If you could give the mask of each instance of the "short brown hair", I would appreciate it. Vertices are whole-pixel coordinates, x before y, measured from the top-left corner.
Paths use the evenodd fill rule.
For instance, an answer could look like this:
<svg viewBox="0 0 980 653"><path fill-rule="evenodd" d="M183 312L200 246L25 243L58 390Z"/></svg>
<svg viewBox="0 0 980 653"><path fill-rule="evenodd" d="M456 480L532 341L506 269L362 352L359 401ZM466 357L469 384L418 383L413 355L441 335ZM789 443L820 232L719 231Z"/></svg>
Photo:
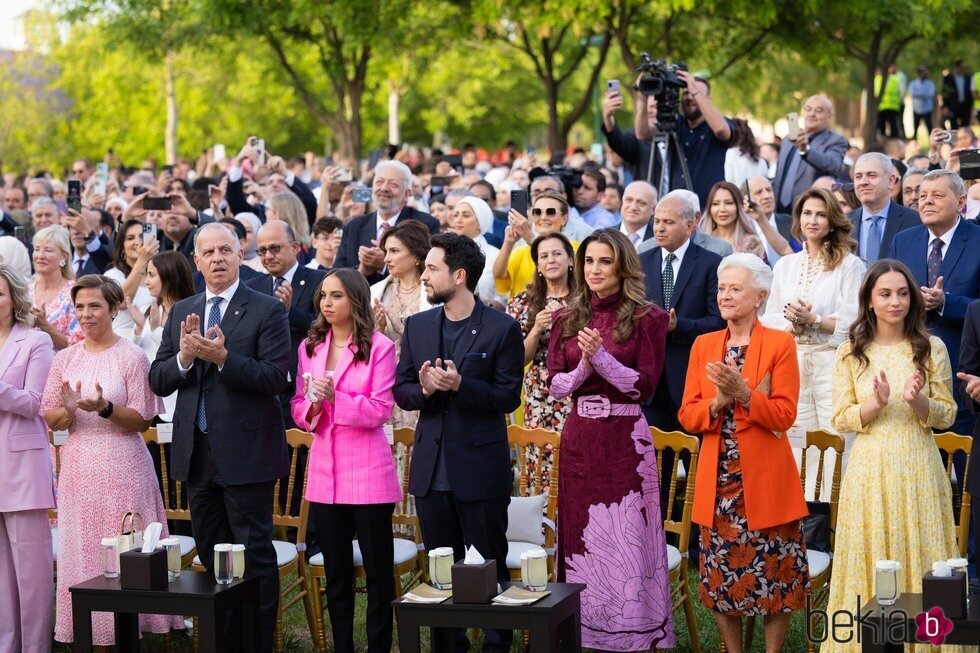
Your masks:
<svg viewBox="0 0 980 653"><path fill-rule="evenodd" d="M123 303L124 299L123 291L120 286L115 280L103 275L89 274L79 278L71 288L70 293L73 302L75 302L78 292L83 289L99 289L111 310Z"/></svg>

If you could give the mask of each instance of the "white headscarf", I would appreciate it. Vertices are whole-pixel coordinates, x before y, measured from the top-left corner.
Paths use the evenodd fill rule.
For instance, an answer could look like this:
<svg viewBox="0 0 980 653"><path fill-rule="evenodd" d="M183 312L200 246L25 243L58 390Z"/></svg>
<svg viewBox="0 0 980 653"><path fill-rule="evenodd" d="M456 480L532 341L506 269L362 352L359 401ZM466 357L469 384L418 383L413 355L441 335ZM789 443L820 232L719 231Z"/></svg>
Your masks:
<svg viewBox="0 0 980 653"><path fill-rule="evenodd" d="M493 230L493 212L489 205L483 200L475 196L467 196L459 201L456 205L463 204L467 204L476 215L482 235Z"/></svg>
<svg viewBox="0 0 980 653"><path fill-rule="evenodd" d="M26 278L31 277L31 271L30 258L27 247L17 239L11 236L2 236L0 239L0 261L8 265Z"/></svg>

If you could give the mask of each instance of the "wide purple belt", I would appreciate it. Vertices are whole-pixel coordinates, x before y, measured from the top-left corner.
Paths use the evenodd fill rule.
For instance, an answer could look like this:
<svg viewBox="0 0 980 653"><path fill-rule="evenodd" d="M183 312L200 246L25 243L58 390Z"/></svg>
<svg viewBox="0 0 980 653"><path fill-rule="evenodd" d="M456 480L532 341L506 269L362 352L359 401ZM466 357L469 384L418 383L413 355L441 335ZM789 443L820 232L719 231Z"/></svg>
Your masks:
<svg viewBox="0 0 980 653"><path fill-rule="evenodd" d="M620 404L612 404L606 395L581 395L577 400L577 414L581 417L591 419L601 419L613 416L637 416L641 414L641 407L638 403Z"/></svg>

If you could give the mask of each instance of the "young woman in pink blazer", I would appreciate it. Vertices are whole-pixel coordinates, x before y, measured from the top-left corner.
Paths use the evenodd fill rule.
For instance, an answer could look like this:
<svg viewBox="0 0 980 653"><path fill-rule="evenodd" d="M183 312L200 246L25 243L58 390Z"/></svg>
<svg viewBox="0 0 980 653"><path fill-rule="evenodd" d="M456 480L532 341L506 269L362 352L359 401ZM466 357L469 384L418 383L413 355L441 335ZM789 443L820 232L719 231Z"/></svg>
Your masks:
<svg viewBox="0 0 980 653"><path fill-rule="evenodd" d="M383 427L392 415L396 361L394 343L376 330L369 287L364 277L353 269L331 269L313 295L319 312L299 350L297 378L303 378L291 403L292 416L299 427L313 431L315 436L309 459L306 499L310 502L310 514L323 551L327 581L326 595L335 649L341 653L353 652L353 540L356 536L363 558L368 596L367 631L370 651L390 651L392 642L393 560L392 514L401 493L393 456Z"/></svg>

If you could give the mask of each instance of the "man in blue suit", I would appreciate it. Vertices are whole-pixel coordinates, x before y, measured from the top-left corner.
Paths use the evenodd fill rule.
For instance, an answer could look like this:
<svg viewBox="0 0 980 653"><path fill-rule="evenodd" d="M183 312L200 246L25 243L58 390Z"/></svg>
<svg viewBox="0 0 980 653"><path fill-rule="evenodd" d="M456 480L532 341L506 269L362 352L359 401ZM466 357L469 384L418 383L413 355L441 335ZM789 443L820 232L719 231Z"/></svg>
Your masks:
<svg viewBox="0 0 980 653"><path fill-rule="evenodd" d="M665 196L656 207L653 221L654 233L658 246L641 254L640 259L646 282L646 298L669 312L664 366L652 400L642 408L649 424L665 431L682 430L677 420L677 414L681 402L692 343L698 335L725 328L717 303L717 269L722 257L695 244L691 238L697 223L697 215L681 191L672 191ZM663 500L661 504L665 509L673 459L673 452L665 451L661 461L661 492Z"/></svg>
<svg viewBox="0 0 980 653"><path fill-rule="evenodd" d="M964 322L968 305L980 296L980 228L960 218L960 211L965 205L966 194L963 181L957 173L937 169L925 175L920 184L919 197L922 225L896 234L888 257L899 259L909 267L920 286L927 310L926 325L930 332L941 339L947 347L952 369L957 369ZM952 430L963 435L972 434L974 418L967 408L962 396L958 396L958 414Z"/></svg>
<svg viewBox="0 0 980 653"><path fill-rule="evenodd" d="M871 152L860 156L854 166L854 177L855 191L862 206L854 211L849 216L854 226L853 234L858 242L858 255L870 265L889 252L893 238L898 232L922 224L916 212L891 201L891 193L900 179L890 158L881 153Z"/></svg>

